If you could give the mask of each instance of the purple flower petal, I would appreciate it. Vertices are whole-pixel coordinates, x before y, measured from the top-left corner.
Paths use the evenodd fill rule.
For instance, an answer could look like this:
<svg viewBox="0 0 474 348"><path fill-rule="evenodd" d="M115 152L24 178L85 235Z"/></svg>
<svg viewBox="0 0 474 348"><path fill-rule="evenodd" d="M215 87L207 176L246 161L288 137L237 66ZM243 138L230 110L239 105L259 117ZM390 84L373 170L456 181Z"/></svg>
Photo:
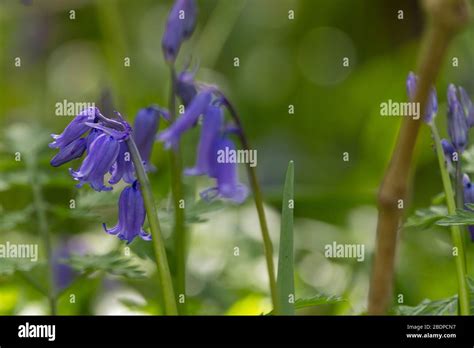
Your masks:
<svg viewBox="0 0 474 348"><path fill-rule="evenodd" d="M141 193L136 180L132 185L125 188L122 192L119 199L119 216L117 225L110 229L108 229L104 223L103 226L105 231L110 234L117 235L121 240L125 240L128 244L132 242L136 236L138 236L145 240L151 240L151 235L146 233L143 229L143 226L146 215L142 194Z"/></svg>
<svg viewBox="0 0 474 348"><path fill-rule="evenodd" d="M204 116L201 131L200 139L197 151L197 158L195 166L192 168L185 169L184 174L187 175L201 175L206 174L212 177L212 172L210 166L213 160L213 152L214 144L218 137L223 125L223 114L221 108L214 106L209 106Z"/></svg>

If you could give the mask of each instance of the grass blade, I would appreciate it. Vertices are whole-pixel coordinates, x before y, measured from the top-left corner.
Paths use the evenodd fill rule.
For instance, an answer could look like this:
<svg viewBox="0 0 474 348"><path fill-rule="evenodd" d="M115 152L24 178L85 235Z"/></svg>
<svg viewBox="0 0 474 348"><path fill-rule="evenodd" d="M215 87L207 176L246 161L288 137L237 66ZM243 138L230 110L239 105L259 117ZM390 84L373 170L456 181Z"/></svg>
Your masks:
<svg viewBox="0 0 474 348"><path fill-rule="evenodd" d="M294 162L290 161L287 170L283 194L281 228L280 234L279 257L278 266L277 285L281 314L286 315L293 315L295 298L294 289L294 267L293 244L293 233L294 189Z"/></svg>

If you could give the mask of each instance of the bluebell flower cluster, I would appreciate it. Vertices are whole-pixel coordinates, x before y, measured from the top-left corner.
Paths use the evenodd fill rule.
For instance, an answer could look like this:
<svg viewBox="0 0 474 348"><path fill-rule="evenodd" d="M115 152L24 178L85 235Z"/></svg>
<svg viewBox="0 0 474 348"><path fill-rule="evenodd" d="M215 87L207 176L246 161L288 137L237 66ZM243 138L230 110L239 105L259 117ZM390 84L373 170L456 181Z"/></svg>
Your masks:
<svg viewBox="0 0 474 348"><path fill-rule="evenodd" d="M224 107L218 90L214 87L205 86L199 90L189 104L182 116L176 119L168 128L157 135L157 139L165 144L165 148L174 148L179 142L184 133L199 124L198 120L202 118L199 143L197 149L195 166L184 170L184 175L195 176L205 175L216 180L216 185L201 192L201 197L206 200L220 198L237 203L243 203L248 195L248 188L239 182L237 172L237 163L218 162L218 154L222 151L235 151L236 147L230 136L231 132L224 122Z"/></svg>
<svg viewBox="0 0 474 348"><path fill-rule="evenodd" d="M183 174L194 176L205 175L215 180L216 185L201 192L201 197L206 200L219 198L238 203L244 202L248 195L249 191L247 187L239 182L237 163L218 162L218 152L226 150L235 151L236 147L230 136L234 130L225 124L224 116L225 106L222 95L217 87L204 85L195 81L196 69L190 70L186 68L175 77L175 93L181 100L185 108L184 114L176 119L168 128L157 135L157 140L162 141L167 149L173 149L177 147L183 134L201 123L200 139L197 148L195 165L191 168L186 168ZM194 0L177 0L174 5L169 15L162 43L163 50L166 61L174 64L182 42L190 37L194 29L196 21L196 4Z"/></svg>
<svg viewBox="0 0 474 348"><path fill-rule="evenodd" d="M448 104L447 117L447 127L449 139L441 139L441 144L448 167L452 173L452 167L460 164L461 160L461 156L467 147L469 138L469 131L474 125L474 107L467 93L464 88L449 84L447 92L447 100ZM437 101L436 92L433 87L424 115L424 121L429 124L432 122L437 111ZM474 203L474 188L468 175L464 173L463 182L463 198L464 204L470 203ZM409 73L406 84L407 88L407 93L410 100L414 100L417 78L413 73ZM468 226L472 241L474 241L474 226ZM464 209L469 209L465 205Z"/></svg>
<svg viewBox="0 0 474 348"><path fill-rule="evenodd" d="M134 124L136 131L132 132L131 126L117 112L117 119L109 119L102 115L99 109L94 107L85 109L70 122L60 135L51 134L54 141L48 145L60 151L51 159L51 165L56 167L86 155L80 166L76 171L70 167L69 171L73 179L78 182L77 187L81 187L86 184L96 191L110 191L114 187L104 184L105 175L110 174L109 185L114 185L122 181L130 185L123 190L119 202L119 224L113 229L104 228L108 233L116 235L129 243L137 236L149 241L150 237L142 229L145 217L145 210L142 196L137 181L134 167L126 141L132 136L135 141L146 168L148 164L155 135L158 128L160 117L168 117L166 112L154 107L145 108L139 111Z"/></svg>
<svg viewBox="0 0 474 348"><path fill-rule="evenodd" d="M427 105L425 110L423 114L423 121L428 124L432 122L437 113L438 109L437 95L434 86L431 91ZM407 78L406 85L407 93L409 101L414 101L417 83L418 77L412 72L410 72Z"/></svg>

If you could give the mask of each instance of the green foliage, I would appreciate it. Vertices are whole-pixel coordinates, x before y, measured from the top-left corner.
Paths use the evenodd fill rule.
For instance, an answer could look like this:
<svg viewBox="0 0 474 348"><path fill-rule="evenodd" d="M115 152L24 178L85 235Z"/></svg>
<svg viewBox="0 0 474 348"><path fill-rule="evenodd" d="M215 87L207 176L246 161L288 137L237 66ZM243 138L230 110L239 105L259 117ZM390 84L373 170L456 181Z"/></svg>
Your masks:
<svg viewBox="0 0 474 348"><path fill-rule="evenodd" d="M98 272L102 272L114 275L123 276L132 279L140 279L145 278L145 272L139 265L134 262L132 257L127 257L123 255L118 251L114 251L103 255L86 255L82 256L78 255L72 255L69 259L64 261L78 272L88 274Z"/></svg>
<svg viewBox="0 0 474 348"><path fill-rule="evenodd" d="M38 263L34 263L27 260L18 259L12 258L4 258L0 263L0 276L10 276L18 272L26 272L30 271L40 264Z"/></svg>
<svg viewBox="0 0 474 348"><path fill-rule="evenodd" d="M448 298L433 301L428 299L423 300L421 303L415 306L398 306L396 309L396 313L400 315L458 315L458 295L453 296ZM471 303L470 307L472 312L474 309L474 279L468 279L468 283L470 292Z"/></svg>
<svg viewBox="0 0 474 348"><path fill-rule="evenodd" d="M431 206L431 207L424 209L417 210L414 215L410 216L404 226L406 228L424 230L429 228L436 224L440 220L447 216L447 208L444 206Z"/></svg>
<svg viewBox="0 0 474 348"><path fill-rule="evenodd" d="M293 305L294 310L298 310L317 306L326 305L330 305L335 304L346 301L345 299L339 296L331 295L319 294L309 298L305 298L297 299ZM271 312L266 315L272 315L273 312Z"/></svg>
<svg viewBox="0 0 474 348"><path fill-rule="evenodd" d="M282 214L280 234L279 256L278 265L277 285L279 300L281 314L286 315L294 315L294 307L289 298L295 298L294 281L294 243L293 239L294 199L294 162L290 161L288 165L283 193L282 208Z"/></svg>
<svg viewBox="0 0 474 348"><path fill-rule="evenodd" d="M474 212L467 210L457 209L456 211L456 215L449 215L438 221L437 220L437 224L441 226L464 225L469 225L474 224ZM466 204L467 208L474 209L474 204Z"/></svg>
<svg viewBox="0 0 474 348"><path fill-rule="evenodd" d="M311 307L323 305L327 305L336 304L345 301L342 297L333 295L331 296L319 294L310 298L303 299L299 299L295 302L294 306L295 310Z"/></svg>

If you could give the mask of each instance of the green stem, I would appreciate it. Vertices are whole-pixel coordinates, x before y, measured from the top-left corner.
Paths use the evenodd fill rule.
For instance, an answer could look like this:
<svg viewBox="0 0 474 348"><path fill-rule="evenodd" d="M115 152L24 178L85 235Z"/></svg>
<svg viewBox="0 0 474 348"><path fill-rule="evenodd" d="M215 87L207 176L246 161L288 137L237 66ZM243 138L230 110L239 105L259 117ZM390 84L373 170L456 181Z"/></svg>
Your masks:
<svg viewBox="0 0 474 348"><path fill-rule="evenodd" d="M149 224L152 236L152 240L160 282L161 284L164 302L165 314L170 315L177 315L177 309L173 286L164 244L156 208L151 188L140 154L132 137L130 137L127 141L130 153L140 185Z"/></svg>
<svg viewBox="0 0 474 348"><path fill-rule="evenodd" d="M38 181L36 164L35 160L29 160L27 163L29 176L33 194L33 202L37 216L38 222L38 227L41 238L43 241L47 263L48 299L51 315L57 315L57 307L54 283L54 275L53 271L54 267L52 256L52 250L48 224L46 215L44 198L43 197L40 183Z"/></svg>
<svg viewBox="0 0 474 348"><path fill-rule="evenodd" d="M180 314L186 314L186 301L185 297L186 291L186 230L185 221L184 198L184 192L182 178L182 164L180 143L178 143L169 154L170 158L171 178L171 187L174 206L174 236L176 272L176 289L178 298L184 295L184 301L179 301L179 310ZM174 66L171 64L170 71L171 81L169 97L169 109L171 121L175 121L176 117L176 76Z"/></svg>
<svg viewBox="0 0 474 348"><path fill-rule="evenodd" d="M251 187L254 195L254 199L259 219L263 242L265 258L266 258L267 270L269 278L270 288L273 307L273 314L276 315L280 314L280 307L274 267L272 242L270 237L263 204L263 197L254 167L249 164L247 167L247 171ZM247 151L251 149L243 128L240 118L235 108L223 94L224 102L239 130L238 135L243 148Z"/></svg>
<svg viewBox="0 0 474 348"><path fill-rule="evenodd" d="M467 281L467 271L465 261L465 255L461 227L453 224L451 227L451 236L454 247L458 249L458 254L455 258L456 269L457 273L458 287L459 309L461 315L470 315L470 308L469 291ZM444 154L441 143L439 134L436 126L433 121L431 125L432 134L433 136L443 184L446 197L447 208L450 215L456 215L456 205L453 190L448 172L446 168Z"/></svg>
<svg viewBox="0 0 474 348"><path fill-rule="evenodd" d="M464 193L463 180L462 163L461 156L459 153L458 157L459 157L457 162L456 169L455 190L456 188L456 205L457 209L464 209ZM461 231L462 239L462 243L465 249L467 231L465 226L461 225L458 227ZM467 256L465 253L464 258L464 263L466 266L466 274L468 274L467 261Z"/></svg>

